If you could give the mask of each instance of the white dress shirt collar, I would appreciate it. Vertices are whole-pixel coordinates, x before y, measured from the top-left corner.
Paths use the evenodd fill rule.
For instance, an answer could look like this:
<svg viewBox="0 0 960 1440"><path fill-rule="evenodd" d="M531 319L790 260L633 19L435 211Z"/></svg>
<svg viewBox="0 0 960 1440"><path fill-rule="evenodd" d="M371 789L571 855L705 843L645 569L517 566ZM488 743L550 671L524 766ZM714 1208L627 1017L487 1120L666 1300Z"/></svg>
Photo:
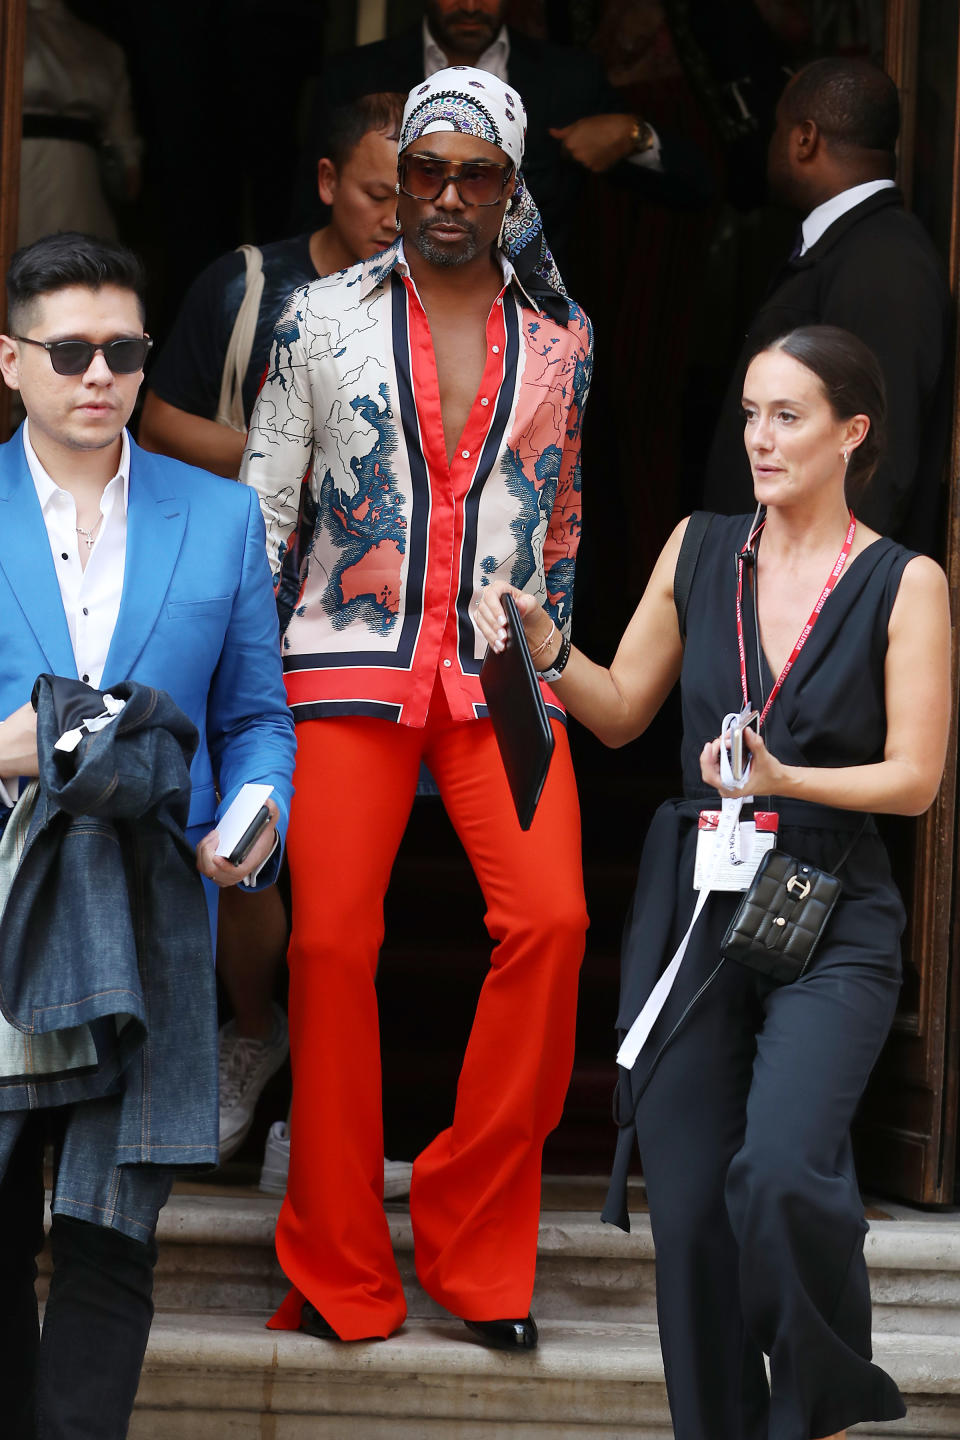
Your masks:
<svg viewBox="0 0 960 1440"><path fill-rule="evenodd" d="M801 226L803 242L800 252L801 256L817 243L829 227L843 215L873 195L887 188L894 188L895 182L889 178L860 184L843 191L816 207L803 221Z"/></svg>
<svg viewBox="0 0 960 1440"><path fill-rule="evenodd" d="M491 43L474 62L475 68L484 70L496 76L503 82L507 82L507 68L510 51L510 42L506 26L502 25L497 35ZM424 78L429 78L439 71L448 67L450 62L430 31L426 18L422 20L423 40Z"/></svg>
<svg viewBox="0 0 960 1440"><path fill-rule="evenodd" d="M43 511L46 511L54 495L61 489L47 473L35 452L29 437L29 421L25 419L22 434L25 457ZM129 502L130 444L128 431L125 427L122 432L121 454L118 469L113 479L122 478L123 486L123 509L126 514Z"/></svg>

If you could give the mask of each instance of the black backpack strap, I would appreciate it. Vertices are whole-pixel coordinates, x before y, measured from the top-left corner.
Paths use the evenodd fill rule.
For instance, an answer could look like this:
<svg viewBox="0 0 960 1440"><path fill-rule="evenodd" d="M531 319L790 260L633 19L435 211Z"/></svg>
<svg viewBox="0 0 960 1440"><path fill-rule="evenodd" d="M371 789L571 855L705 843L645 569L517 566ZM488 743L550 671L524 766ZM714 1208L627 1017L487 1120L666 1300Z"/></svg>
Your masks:
<svg viewBox="0 0 960 1440"><path fill-rule="evenodd" d="M704 539L714 517L712 511L694 511L689 519L678 556L674 579L674 598L681 637L685 639L687 607L693 580Z"/></svg>

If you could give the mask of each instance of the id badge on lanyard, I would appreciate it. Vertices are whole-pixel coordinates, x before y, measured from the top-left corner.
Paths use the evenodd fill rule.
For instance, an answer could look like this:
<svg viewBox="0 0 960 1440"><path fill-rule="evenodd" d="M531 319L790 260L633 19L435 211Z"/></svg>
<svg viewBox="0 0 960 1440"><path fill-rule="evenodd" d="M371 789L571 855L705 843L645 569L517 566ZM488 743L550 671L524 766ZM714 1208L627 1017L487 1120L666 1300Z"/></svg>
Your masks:
<svg viewBox="0 0 960 1440"><path fill-rule="evenodd" d="M707 887L712 890L729 892L746 891L750 886L763 857L776 843L779 816L774 812L754 810L752 819L738 821L732 834L724 835L720 824L722 811L705 809L699 815L693 888L697 890Z"/></svg>

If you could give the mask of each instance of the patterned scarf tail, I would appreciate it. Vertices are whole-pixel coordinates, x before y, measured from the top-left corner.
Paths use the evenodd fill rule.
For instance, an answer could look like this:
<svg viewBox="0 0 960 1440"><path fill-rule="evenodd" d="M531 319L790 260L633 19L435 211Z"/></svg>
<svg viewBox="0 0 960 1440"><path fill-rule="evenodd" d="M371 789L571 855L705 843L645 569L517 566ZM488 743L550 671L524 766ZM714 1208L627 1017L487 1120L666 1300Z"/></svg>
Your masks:
<svg viewBox="0 0 960 1440"><path fill-rule="evenodd" d="M512 204L505 217L500 248L511 262L524 289L546 314L559 324L566 325L570 317L567 292L552 254L547 246L539 210L524 182L522 174L518 173Z"/></svg>

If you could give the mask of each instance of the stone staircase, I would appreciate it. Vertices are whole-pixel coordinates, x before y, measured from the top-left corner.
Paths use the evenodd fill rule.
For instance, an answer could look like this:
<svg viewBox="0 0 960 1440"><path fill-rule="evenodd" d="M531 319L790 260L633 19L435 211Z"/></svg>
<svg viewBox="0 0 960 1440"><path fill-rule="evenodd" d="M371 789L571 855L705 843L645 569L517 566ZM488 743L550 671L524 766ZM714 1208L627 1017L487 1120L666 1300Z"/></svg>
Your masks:
<svg viewBox="0 0 960 1440"><path fill-rule="evenodd" d="M161 1217L155 1319L130 1440L672 1440L657 1337L652 1242L641 1182L633 1182L631 1235L599 1223L605 1183L580 1177L545 1181L534 1306L542 1342L533 1354L501 1355L472 1342L461 1323L436 1307L415 1283L410 1218L403 1203L386 1206L411 1315L391 1340L340 1345L265 1329L264 1321L287 1289L272 1252L272 1234L279 1203L239 1184L180 1187ZM387 1151L410 1156L450 1120L456 1078L488 952L479 893L437 803L417 805L388 896L387 939L379 976ZM935 1440L960 1440L960 1217L926 1217L884 1205L891 1218L875 1220L867 1243L875 1305L875 1355L905 1393L910 1415L900 1424L859 1428L855 1434ZM634 880L636 856L609 825L606 792L614 782L601 768L583 789L584 852L596 857L586 871L591 927L581 995L577 1061L563 1122L547 1144L547 1166L555 1170L604 1169L610 1160L611 1018L616 1006L619 931ZM229 1178L239 1182L254 1176L264 1144L263 1117ZM637 847L656 797L629 790ZM262 1116L286 1112L282 1077Z"/></svg>
<svg viewBox="0 0 960 1440"><path fill-rule="evenodd" d="M161 1218L155 1319L130 1440L472 1440L671 1440L655 1319L653 1246L639 1181L634 1183L634 1233L627 1235L596 1220L603 1186L595 1180L546 1181L534 1309L541 1329L541 1347L532 1355L503 1355L472 1343L461 1323L436 1307L415 1283L410 1218L402 1203L386 1207L411 1312L405 1327L388 1341L337 1345L264 1329L264 1320L286 1290L271 1247L278 1202L235 1187L175 1194ZM853 1434L960 1439L960 1217L929 1217L886 1206L893 1218L873 1220L867 1247L874 1296L875 1358L897 1378L910 1412L899 1424L859 1427Z"/></svg>

